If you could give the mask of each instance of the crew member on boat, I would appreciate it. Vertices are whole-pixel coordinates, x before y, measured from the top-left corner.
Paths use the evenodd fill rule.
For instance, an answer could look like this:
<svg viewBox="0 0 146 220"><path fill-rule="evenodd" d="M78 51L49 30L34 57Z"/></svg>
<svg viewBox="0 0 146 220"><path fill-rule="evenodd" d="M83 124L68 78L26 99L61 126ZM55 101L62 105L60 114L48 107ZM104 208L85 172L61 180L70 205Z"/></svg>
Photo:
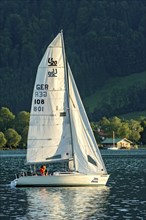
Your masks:
<svg viewBox="0 0 146 220"><path fill-rule="evenodd" d="M42 165L40 168L40 172L42 176L48 175L48 172L45 165Z"/></svg>
<svg viewBox="0 0 146 220"><path fill-rule="evenodd" d="M44 170L44 174L45 176L48 175L48 171L47 170L46 165L43 165Z"/></svg>

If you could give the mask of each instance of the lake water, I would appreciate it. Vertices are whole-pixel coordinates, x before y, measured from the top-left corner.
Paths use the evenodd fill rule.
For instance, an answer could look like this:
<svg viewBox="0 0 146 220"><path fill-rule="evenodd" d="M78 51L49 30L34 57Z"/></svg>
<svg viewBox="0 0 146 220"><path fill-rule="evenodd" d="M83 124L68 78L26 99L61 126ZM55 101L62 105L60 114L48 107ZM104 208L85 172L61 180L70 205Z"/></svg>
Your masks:
<svg viewBox="0 0 146 220"><path fill-rule="evenodd" d="M123 220L127 219L136 220L142 220L146 219L146 150L137 150L129 151L125 150L121 151L114 151L106 150L101 152L110 176L107 186L103 187L61 187L54 187L19 188L11 187L10 183L15 177L15 173L22 169L25 158L25 151L0 151L0 182L1 206L0 219L37 220L88 220Z"/></svg>

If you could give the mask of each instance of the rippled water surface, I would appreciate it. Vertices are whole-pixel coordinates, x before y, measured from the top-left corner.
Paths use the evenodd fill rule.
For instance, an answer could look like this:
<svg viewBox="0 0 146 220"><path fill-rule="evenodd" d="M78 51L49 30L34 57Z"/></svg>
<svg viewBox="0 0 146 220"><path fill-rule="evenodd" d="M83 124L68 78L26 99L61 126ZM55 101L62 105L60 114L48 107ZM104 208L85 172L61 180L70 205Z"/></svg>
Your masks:
<svg viewBox="0 0 146 220"><path fill-rule="evenodd" d="M17 172L23 168L25 152L14 151L8 152L1 152L0 161L1 165L0 180L1 206L0 219L18 219L26 220L24 219L59 220L90 220L94 219L101 220L107 219L116 220L130 219L132 220L139 219L143 220L146 219L146 150L140 151L128 151L112 152L108 151L102 152L107 169L110 174L110 178L106 187L64 187L51 187L19 188L13 188L9 186L10 181L14 179Z"/></svg>

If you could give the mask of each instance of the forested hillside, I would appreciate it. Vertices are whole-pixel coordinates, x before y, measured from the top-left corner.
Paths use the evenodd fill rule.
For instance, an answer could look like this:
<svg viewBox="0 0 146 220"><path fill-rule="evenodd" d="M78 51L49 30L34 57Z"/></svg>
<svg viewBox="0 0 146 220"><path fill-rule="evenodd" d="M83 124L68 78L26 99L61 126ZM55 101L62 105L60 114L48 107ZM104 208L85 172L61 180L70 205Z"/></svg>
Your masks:
<svg viewBox="0 0 146 220"><path fill-rule="evenodd" d="M30 111L31 98L37 67L47 46L62 28L64 33L66 52L76 81L80 92L83 99L103 89L107 82L118 77L126 77L130 75L139 74L146 70L146 30L145 26L146 22L146 0L139 0L76 0L1 0L0 3L0 96L0 107L6 106L16 113L22 110ZM139 105L134 105L132 89L127 100L133 100L132 111L141 111L146 108L146 104L143 97L142 101L136 102ZM134 97L140 100L146 93L145 83L138 87L134 91ZM98 107L97 105L95 113L97 118L100 116ZM118 109L114 110L110 109L110 114L118 113ZM119 98L117 92L114 97L116 102ZM129 103L124 102L124 104L128 108ZM131 76L130 80L133 80Z"/></svg>

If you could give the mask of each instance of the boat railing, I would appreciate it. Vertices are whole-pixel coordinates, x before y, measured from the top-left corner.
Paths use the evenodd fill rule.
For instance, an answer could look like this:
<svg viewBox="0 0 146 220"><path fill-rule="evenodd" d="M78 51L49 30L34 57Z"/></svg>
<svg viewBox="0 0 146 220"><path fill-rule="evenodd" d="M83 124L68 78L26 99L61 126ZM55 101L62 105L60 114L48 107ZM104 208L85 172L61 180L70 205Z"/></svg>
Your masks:
<svg viewBox="0 0 146 220"><path fill-rule="evenodd" d="M15 174L16 178L17 179L21 177L28 176L41 176L41 174L39 170L36 170L35 172L31 170L21 170L19 173ZM67 174L65 175L70 174L74 173L68 170L63 170L65 169L61 170L62 169L58 170L50 170L47 172L50 177L50 175L54 175Z"/></svg>
<svg viewBox="0 0 146 220"><path fill-rule="evenodd" d="M17 179L21 177L28 176L33 176L40 175L40 173L36 172L29 171L23 170L19 172L20 173L15 174Z"/></svg>

